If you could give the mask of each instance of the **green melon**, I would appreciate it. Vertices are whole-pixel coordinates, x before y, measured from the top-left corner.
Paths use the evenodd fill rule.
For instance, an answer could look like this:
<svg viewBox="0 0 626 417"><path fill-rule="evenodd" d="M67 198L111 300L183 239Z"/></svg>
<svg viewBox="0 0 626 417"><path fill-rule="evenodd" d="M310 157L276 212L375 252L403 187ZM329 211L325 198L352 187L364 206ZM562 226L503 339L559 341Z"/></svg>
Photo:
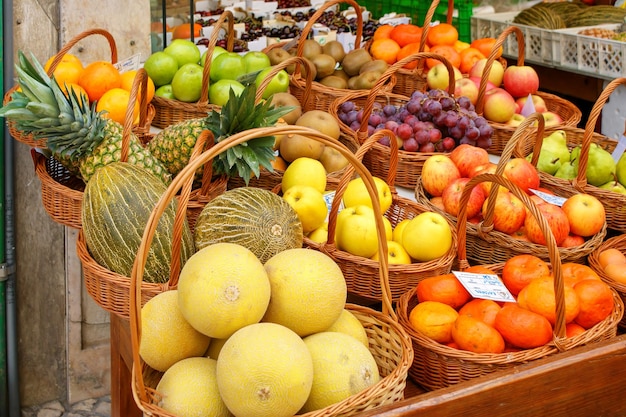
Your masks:
<svg viewBox="0 0 626 417"><path fill-rule="evenodd" d="M211 244L223 242L234 243L244 246L250 250L264 263L277 253L287 249L302 247L303 237L302 225L295 211L284 199L268 190L252 187L240 187L228 191L210 201L203 209L196 222L194 233L195 246L199 250Z"/></svg>
<svg viewBox="0 0 626 417"><path fill-rule="evenodd" d="M167 188L161 179L142 167L122 162L115 162L98 169L85 187L82 205L82 222L86 245L91 255L96 262L109 270L124 276L130 276L134 261L150 214ZM145 282L163 283L169 281L173 230L176 205L176 201L172 201L161 216L148 254L143 278ZM185 221L180 257L182 266L194 252L193 235Z"/></svg>

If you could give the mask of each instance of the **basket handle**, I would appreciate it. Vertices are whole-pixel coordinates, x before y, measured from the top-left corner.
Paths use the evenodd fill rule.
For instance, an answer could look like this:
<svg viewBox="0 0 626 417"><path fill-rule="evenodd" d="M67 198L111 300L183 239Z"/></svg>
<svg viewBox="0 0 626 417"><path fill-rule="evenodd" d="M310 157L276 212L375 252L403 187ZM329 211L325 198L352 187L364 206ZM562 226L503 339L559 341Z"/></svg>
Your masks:
<svg viewBox="0 0 626 417"><path fill-rule="evenodd" d="M160 218L170 202L195 173L198 168L225 150L255 138L283 134L298 134L310 137L337 150L353 165L355 170L364 180L365 186L373 202L378 238L378 248L380 254L386 254L388 250L376 186L372 177L368 170L356 157L352 151L335 139L313 129L299 126L281 126L268 128L255 128L233 135L218 143L189 162L173 180L153 210L147 222L132 270L129 295L130 309L130 324L133 365L132 371L135 379L132 385L133 394L146 402L147 398L142 373L141 359L139 355L139 348L141 337L141 286L149 249L155 233ZM397 320L392 307L389 283L387 256L380 256L379 272L383 299L382 312Z"/></svg>
<svg viewBox="0 0 626 417"><path fill-rule="evenodd" d="M425 52L427 41L428 33L429 33L433 17L439 4L439 0L433 0L430 5L425 15L424 20L422 26L422 30L418 52ZM423 74L424 70L425 63L426 59L421 59L416 67L412 71L417 77L417 74ZM450 9L450 3L454 3L452 0L448 0L449 6ZM450 20L452 15L450 13Z"/></svg>
<svg viewBox="0 0 626 417"><path fill-rule="evenodd" d="M109 44L111 53L111 63L116 64L118 59L116 43L111 33L103 29L97 28L84 31L78 34L62 47L56 55L48 70L48 76L52 75L54 71L62 60L66 53L81 40L92 35L100 35L106 38Z"/></svg>
<svg viewBox="0 0 626 417"><path fill-rule="evenodd" d="M478 95L476 105L476 112L480 115L482 115L484 110L484 98L486 91L488 77L494 61L500 56L500 49L508 36L512 33L514 33L516 37L518 46L518 51L517 66L524 66L525 48L525 42L523 33L519 27L511 25L504 29L496 39L485 64L480 82Z"/></svg>
<svg viewBox="0 0 626 417"><path fill-rule="evenodd" d="M565 337L565 310L564 285L561 268L561 260L557 245L548 223L538 207L523 190L503 176L487 173L483 173L472 178L465 186L460 201L461 210L457 219L458 258L460 271L469 268L466 252L467 206L472 189L481 182L492 182L496 187L492 186L492 190L500 186L504 186L518 198L522 201L525 206L536 220L546 240L549 258L551 263L554 280L554 287L556 302L556 318L553 333L553 342L560 351L565 350L564 343Z"/></svg>
<svg viewBox="0 0 626 417"><path fill-rule="evenodd" d="M121 154L120 161L124 162L128 161L128 157L130 145L130 139L134 124L134 111L135 105L138 99L140 104L139 122L139 126L144 126L147 120L148 110L147 92L148 78L147 72L141 67L137 72L133 81L130 93L128 105L126 111L123 125ZM141 93L138 92L141 87Z"/></svg>
<svg viewBox="0 0 626 417"><path fill-rule="evenodd" d="M259 103L262 99L263 92L276 74L282 70L292 65L296 64L296 71L299 66L302 65L306 68L306 74L304 94L301 104L303 109L308 108L306 105L311 98L310 92L313 79L313 73L315 70L313 63L309 60L303 57L295 56L287 59L278 64L274 65L267 75L258 86L255 98L255 102Z"/></svg>
<svg viewBox="0 0 626 417"><path fill-rule="evenodd" d="M379 78L368 94L366 102L363 108L363 115L362 120L367 121L372 112L374 103L377 96L382 93L381 91L389 78L393 75L400 69L410 62L417 60L424 60L428 58L436 59L444 63L448 71L449 80L448 91L452 96L455 89L455 78L454 69L450 62L442 55L429 52L420 52L408 56L391 65L387 69ZM363 142L367 136L367 123L361 123L360 129L357 133L360 142Z"/></svg>
<svg viewBox="0 0 626 417"><path fill-rule="evenodd" d="M572 180L572 185L582 193L587 183L586 172L589 152L598 117L601 113L603 107L617 87L626 83L626 78L621 77L613 80L605 87L594 104L590 112L590 114L585 126L579 159L579 164L577 177Z"/></svg>

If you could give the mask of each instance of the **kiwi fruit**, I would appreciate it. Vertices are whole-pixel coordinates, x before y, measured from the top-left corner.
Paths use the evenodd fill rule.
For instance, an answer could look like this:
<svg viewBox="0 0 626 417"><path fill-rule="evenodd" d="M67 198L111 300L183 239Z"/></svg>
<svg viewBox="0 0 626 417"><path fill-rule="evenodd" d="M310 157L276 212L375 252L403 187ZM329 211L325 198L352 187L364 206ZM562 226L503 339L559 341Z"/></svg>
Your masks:
<svg viewBox="0 0 626 417"><path fill-rule="evenodd" d="M359 74L360 67L366 63L373 60L371 56L368 51L362 48L361 48L350 51L346 54L344 58L341 62L341 66L347 75L351 77Z"/></svg>
<svg viewBox="0 0 626 417"><path fill-rule="evenodd" d="M348 81L348 80L350 77L340 68L336 68L333 73L332 75L337 76L344 79L344 80Z"/></svg>
<svg viewBox="0 0 626 417"><path fill-rule="evenodd" d="M316 70L316 79L321 79L327 76L332 75L335 69L336 63L335 59L332 56L322 53L310 59L315 66Z"/></svg>
<svg viewBox="0 0 626 417"><path fill-rule="evenodd" d="M361 74L368 71L377 71L381 73L382 74L383 73L388 69L389 65L386 61L379 59L378 59L368 62L367 62L361 66L359 70L359 74Z"/></svg>
<svg viewBox="0 0 626 417"><path fill-rule="evenodd" d="M331 56L335 59L336 62L341 62L346 54L342 43L338 41L334 40L326 43L322 46L322 52Z"/></svg>
<svg viewBox="0 0 626 417"><path fill-rule="evenodd" d="M322 85L329 87L340 89L347 89L348 87L348 81L338 76L332 75L330 75L323 78L319 81Z"/></svg>
<svg viewBox="0 0 626 417"><path fill-rule="evenodd" d="M322 49L322 45L316 41L312 39L306 39L303 43L302 56L309 59L313 59L316 56L323 53Z"/></svg>

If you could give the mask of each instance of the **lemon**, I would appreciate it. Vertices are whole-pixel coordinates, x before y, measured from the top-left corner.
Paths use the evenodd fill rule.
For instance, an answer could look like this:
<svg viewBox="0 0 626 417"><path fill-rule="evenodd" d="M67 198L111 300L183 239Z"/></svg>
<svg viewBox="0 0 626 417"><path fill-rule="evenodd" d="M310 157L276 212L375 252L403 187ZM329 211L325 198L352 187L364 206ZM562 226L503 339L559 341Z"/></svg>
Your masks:
<svg viewBox="0 0 626 417"><path fill-rule="evenodd" d="M184 318L179 308L178 301L178 290L173 290L159 293L147 302L141 310L142 335L139 353L142 359L153 369L163 372L179 361L189 357L203 355L210 343L210 338L194 329Z"/></svg>
<svg viewBox="0 0 626 417"><path fill-rule="evenodd" d="M325 330L337 320L345 306L347 295L347 287L342 271L332 258L321 252L310 249L297 248L283 251L275 255L266 262L265 266L271 286L271 300L262 321L278 323L289 328L302 337L314 333Z"/></svg>
<svg viewBox="0 0 626 417"><path fill-rule="evenodd" d="M220 395L231 412L238 417L291 417L299 411L309 396L313 379L313 365L310 352L302 339L296 334L284 326L273 323L258 323L244 327L233 334L222 347L217 361L216 376Z"/></svg>
<svg viewBox="0 0 626 417"><path fill-rule="evenodd" d="M316 189L321 193L325 193L327 180L326 177L327 173L323 165L319 160L307 157L299 157L288 165L283 174L281 185L282 192L284 193L290 188L295 185L309 185Z"/></svg>
<svg viewBox="0 0 626 417"><path fill-rule="evenodd" d="M158 406L170 413L178 416L191 417L202 417L206 416L221 417L232 416L220 396L216 379L216 372L217 360L203 357L195 357L182 360L173 365L164 373L156 388L161 396Z"/></svg>
<svg viewBox="0 0 626 417"><path fill-rule="evenodd" d="M253 252L241 245L223 242L210 245L203 248L190 257L181 270L178 286L179 303L182 314L191 325L202 333L214 338L226 338L243 326L258 322L263 316L270 301L270 286L267 274L262 264Z"/></svg>
<svg viewBox="0 0 626 417"><path fill-rule="evenodd" d="M336 332L321 332L305 337L304 342L310 351L313 362L314 376L310 394L301 412L309 412L327 407L343 400L379 382L380 376L377 364L371 352L357 339L347 334Z"/></svg>
<svg viewBox="0 0 626 417"><path fill-rule="evenodd" d="M339 318L325 331L341 332L353 336L367 347L369 347L369 343L367 334L362 324L359 320L353 313L346 309L344 309Z"/></svg>

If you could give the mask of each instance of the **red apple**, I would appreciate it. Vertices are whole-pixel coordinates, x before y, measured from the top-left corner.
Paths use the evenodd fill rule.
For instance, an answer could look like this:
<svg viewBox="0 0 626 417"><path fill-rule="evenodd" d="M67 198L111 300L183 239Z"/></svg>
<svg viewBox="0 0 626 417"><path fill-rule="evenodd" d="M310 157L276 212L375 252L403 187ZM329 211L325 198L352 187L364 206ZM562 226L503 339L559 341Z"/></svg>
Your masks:
<svg viewBox="0 0 626 417"><path fill-rule="evenodd" d="M495 206L493 212L493 223L494 229L507 234L512 234L524 225L526 214L526 208L521 200L503 187L499 187L496 196ZM482 209L482 216L486 217L488 202L489 204L489 195L485 200Z"/></svg>
<svg viewBox="0 0 626 417"><path fill-rule="evenodd" d="M480 86L481 78L479 77L468 77L476 86L479 90ZM485 91L488 91L492 89L498 87L489 81L487 81Z"/></svg>
<svg viewBox="0 0 626 417"><path fill-rule="evenodd" d="M557 113L550 111L546 111L542 113L542 114L544 118L544 123L545 127L549 127L556 126L562 124L563 121L561 117Z"/></svg>
<svg viewBox="0 0 626 417"><path fill-rule="evenodd" d="M530 239L529 239L524 226L522 226L516 231L509 235L515 239L527 242L530 242Z"/></svg>
<svg viewBox="0 0 626 417"><path fill-rule="evenodd" d="M505 70L501 62L497 60L494 60L491 67L487 80L494 84L497 88L501 85L503 81ZM483 73L487 58L483 58L475 62L475 63L470 70L469 77L473 77L482 78Z"/></svg>
<svg viewBox="0 0 626 417"><path fill-rule="evenodd" d="M465 96L469 98L471 103L475 105L478 98L479 86L472 81L468 78L461 78L455 82L455 89L454 93L455 97Z"/></svg>
<svg viewBox="0 0 626 417"><path fill-rule="evenodd" d="M448 155L457 167L462 177L469 177L474 167L489 163L489 154L485 149L467 144L462 144L453 149L453 151Z"/></svg>
<svg viewBox="0 0 626 417"><path fill-rule="evenodd" d="M526 65L519 66L517 65L510 65L505 69L503 76L503 83L504 89L508 91L514 98L526 97L530 94L535 94L539 88L539 79L538 75L533 67Z"/></svg>
<svg viewBox="0 0 626 417"><path fill-rule="evenodd" d="M441 196L445 187L454 180L461 177L461 175L457 167L451 158L446 155L440 154L435 154L427 158L422 167L421 177L422 185L425 191L432 196Z"/></svg>
<svg viewBox="0 0 626 417"><path fill-rule="evenodd" d="M485 92L483 104L483 115L487 120L499 123L505 123L509 121L515 113L516 106L514 97L506 90L498 87Z"/></svg>
<svg viewBox="0 0 626 417"><path fill-rule="evenodd" d="M571 233L584 237L589 237L594 235L601 231L606 221L606 215L604 207L598 198L588 194L580 193L571 196L563 203L562 208L568 218L570 227Z"/></svg>
<svg viewBox="0 0 626 417"><path fill-rule="evenodd" d="M441 196L437 196L439 197L433 197L429 200L431 204L435 207L440 209L440 210L445 212L445 207L444 209L443 201Z"/></svg>
<svg viewBox="0 0 626 417"><path fill-rule="evenodd" d="M557 246L561 245L564 240L570 233L569 221L564 211L558 206L546 203L537 206L537 207L548 223L550 229L555 239ZM524 225L527 235L531 242L545 245L546 241L537 221L532 214L526 216Z"/></svg>
<svg viewBox="0 0 626 417"><path fill-rule="evenodd" d="M475 168L470 174L470 179L477 175L484 173L490 173L494 174L498 166L494 163L490 162L489 163L481 165ZM488 196L492 183L488 181L483 182L477 185L482 189L485 196Z"/></svg>
<svg viewBox="0 0 626 417"><path fill-rule="evenodd" d="M441 196L445 212L456 217L459 213L461 209L460 204L461 197L466 184L471 180L465 177L461 177L451 182L444 190ZM481 189L476 186L471 190L469 199L466 208L466 218L469 219L478 215L481 211L485 196Z"/></svg>
<svg viewBox="0 0 626 417"><path fill-rule="evenodd" d="M517 158L513 158L506 163L503 175L512 182L521 188L525 192L529 194L533 193L529 189L537 189L540 184L540 179L539 174L535 166L524 158L518 157Z"/></svg>
<svg viewBox="0 0 626 417"><path fill-rule="evenodd" d="M581 236L580 236L570 233L563 241L560 246L561 247L566 248L570 248L579 246L585 243L585 239Z"/></svg>

